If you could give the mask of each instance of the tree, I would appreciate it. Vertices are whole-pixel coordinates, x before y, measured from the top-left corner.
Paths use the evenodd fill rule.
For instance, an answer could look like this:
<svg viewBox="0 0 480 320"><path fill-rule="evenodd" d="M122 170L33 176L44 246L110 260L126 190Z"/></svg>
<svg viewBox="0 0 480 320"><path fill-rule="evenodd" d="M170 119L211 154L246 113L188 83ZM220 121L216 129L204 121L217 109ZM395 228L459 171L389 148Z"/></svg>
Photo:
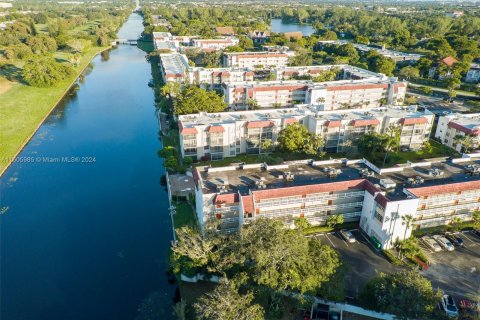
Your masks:
<svg viewBox="0 0 480 320"><path fill-rule="evenodd" d="M461 146L461 152L463 149L463 152L467 153L477 146L477 142L475 141L473 136L469 135L456 135L453 139L456 144Z"/></svg>
<svg viewBox="0 0 480 320"><path fill-rule="evenodd" d="M404 236L403 239L406 239L406 235L414 220L413 216L409 214L403 216L401 216L402 224L403 225L405 226Z"/></svg>
<svg viewBox="0 0 480 320"><path fill-rule="evenodd" d="M168 81L161 89L162 95L165 96L172 98L181 93L181 84L176 82L174 82Z"/></svg>
<svg viewBox="0 0 480 320"><path fill-rule="evenodd" d="M302 217L301 217L294 219L294 223L296 227L303 230L308 228L312 226L311 225L306 218Z"/></svg>
<svg viewBox="0 0 480 320"><path fill-rule="evenodd" d="M168 170L169 172L173 172L177 171L178 167L178 161L176 157L175 156L171 156L165 159L165 166Z"/></svg>
<svg viewBox="0 0 480 320"><path fill-rule="evenodd" d="M420 71L419 69L412 66L407 66L400 69L399 74L399 76L408 80L410 80L410 78L418 78L420 75Z"/></svg>
<svg viewBox="0 0 480 320"><path fill-rule="evenodd" d="M374 133L369 133L362 135L359 139L357 143L358 150L361 155L366 158L372 160L376 152L380 151L381 149L382 138L380 134L373 132Z"/></svg>
<svg viewBox="0 0 480 320"><path fill-rule="evenodd" d="M176 230L178 240L172 249L173 253L172 262L174 272L178 274L183 273L187 275L194 275L200 270L207 269L207 265L211 262L215 244L212 240L203 238L202 235L188 227L183 227Z"/></svg>
<svg viewBox="0 0 480 320"><path fill-rule="evenodd" d="M302 293L314 293L326 282L330 279L341 264L339 256L332 248L312 239L305 238L299 229L289 230L284 227L284 223L280 220L261 218L242 229L241 236L243 240L242 247L245 251L245 258L251 266L250 274L255 283L265 286L275 291L280 290L293 290Z"/></svg>
<svg viewBox="0 0 480 320"><path fill-rule="evenodd" d="M399 127L389 127L386 134L381 135L382 139L381 138L382 147L385 153L384 159L383 161L383 165L385 165L387 159L388 153L398 149L400 146L400 138L401 132Z"/></svg>
<svg viewBox="0 0 480 320"><path fill-rule="evenodd" d="M305 66L312 65L313 61L311 54L308 50L304 49L300 49L296 51L296 54L288 59L288 65L291 66Z"/></svg>
<svg viewBox="0 0 480 320"><path fill-rule="evenodd" d="M286 151L297 152L304 152L312 155L318 153L324 142L321 136L310 133L306 127L298 123L294 123L281 130L278 135L278 141L279 145L282 149Z"/></svg>
<svg viewBox="0 0 480 320"><path fill-rule="evenodd" d="M368 52L366 56L369 69L369 70L387 75L392 75L395 68L395 61L390 58L381 55L376 51L372 50Z"/></svg>
<svg viewBox="0 0 480 320"><path fill-rule="evenodd" d="M339 214L335 215L331 215L327 218L327 222L326 222L329 228L333 228L338 224L343 224L344 222L344 217L342 214Z"/></svg>
<svg viewBox="0 0 480 320"><path fill-rule="evenodd" d="M260 105L259 105L257 100L255 99L249 98L247 99L246 100L246 104L248 108L248 110L256 110L260 109Z"/></svg>
<svg viewBox="0 0 480 320"><path fill-rule="evenodd" d="M252 303L254 298L253 293L250 291L240 295L238 288L231 282L227 281L222 281L213 291L202 296L194 306L196 312L199 319L214 320L260 320L264 319L264 311L261 305Z"/></svg>
<svg viewBox="0 0 480 320"><path fill-rule="evenodd" d="M462 219L458 217L453 217L451 220L450 224L451 224L453 232L454 231L458 231L460 229L460 225L462 221Z"/></svg>
<svg viewBox="0 0 480 320"><path fill-rule="evenodd" d="M480 211L474 211L472 214L472 220L475 226L480 226Z"/></svg>
<svg viewBox="0 0 480 320"><path fill-rule="evenodd" d="M90 46L90 42L80 39L71 39L73 40L69 40L66 44L69 49L74 53L82 53L87 50L88 50Z"/></svg>
<svg viewBox="0 0 480 320"><path fill-rule="evenodd" d="M424 154L431 154L433 151L433 147L429 141L425 141L422 145L422 149L421 149Z"/></svg>
<svg viewBox="0 0 480 320"><path fill-rule="evenodd" d="M225 110L227 106L222 97L218 95L215 91L208 91L199 87L191 85L184 88L182 92L175 97L174 104L174 111L176 115L197 113L202 111L207 112L221 112Z"/></svg>
<svg viewBox="0 0 480 320"><path fill-rule="evenodd" d="M50 87L56 84L60 81L64 79L73 74L73 69L69 66L56 62L54 58L46 56L30 60L26 62L23 68L22 74L24 79L29 85L37 87Z"/></svg>
<svg viewBox="0 0 480 320"><path fill-rule="evenodd" d="M204 52L202 55L202 62L204 66L208 68L215 67L219 67L221 62L221 51L214 51L210 52Z"/></svg>
<svg viewBox="0 0 480 320"><path fill-rule="evenodd" d="M377 311L391 313L397 315L399 319L422 319L429 318L440 298L439 293L433 291L430 281L424 278L416 271L411 270L409 271L402 271L391 274L381 274L369 281L363 289L360 296L360 300L363 306Z"/></svg>
<svg viewBox="0 0 480 320"><path fill-rule="evenodd" d="M266 139L262 141L261 140L260 147L260 152L262 152L268 155L271 151L273 147L273 143L271 139Z"/></svg>

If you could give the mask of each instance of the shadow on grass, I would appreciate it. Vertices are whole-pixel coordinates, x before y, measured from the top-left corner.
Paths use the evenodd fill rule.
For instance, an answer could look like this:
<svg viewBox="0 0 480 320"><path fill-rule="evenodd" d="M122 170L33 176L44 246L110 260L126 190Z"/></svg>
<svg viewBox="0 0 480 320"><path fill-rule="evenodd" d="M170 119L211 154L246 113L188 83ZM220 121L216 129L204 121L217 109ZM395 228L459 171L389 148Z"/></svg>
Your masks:
<svg viewBox="0 0 480 320"><path fill-rule="evenodd" d="M25 83L23 79L22 73L21 71L22 69L12 64L6 64L0 67L0 75L10 81L14 82L18 82Z"/></svg>

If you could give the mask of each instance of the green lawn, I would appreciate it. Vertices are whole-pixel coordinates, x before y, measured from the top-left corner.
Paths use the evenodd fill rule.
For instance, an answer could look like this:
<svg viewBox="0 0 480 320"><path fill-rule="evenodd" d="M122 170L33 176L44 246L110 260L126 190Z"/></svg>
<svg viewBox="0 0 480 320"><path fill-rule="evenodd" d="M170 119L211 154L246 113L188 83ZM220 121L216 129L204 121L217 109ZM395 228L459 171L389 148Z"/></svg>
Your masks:
<svg viewBox="0 0 480 320"><path fill-rule="evenodd" d="M227 166L232 163L244 162L248 164L257 163L262 161L262 155L254 154L241 154L234 157L225 158L221 160L207 161L201 161L194 164L195 166L199 165L203 166L207 165L211 165L213 167L218 167ZM287 152L274 152L269 154L269 157L277 158L283 161L305 160L307 159L322 160L326 160L332 158L338 159L340 158L344 158L348 155L341 153L327 154L322 157L314 156L303 153Z"/></svg>
<svg viewBox="0 0 480 320"><path fill-rule="evenodd" d="M196 227L196 222L195 218L194 211L191 205L186 202L175 202L177 203L173 203L176 207L176 212L173 216L173 221L175 230L184 226L190 226L190 227L195 229Z"/></svg>
<svg viewBox="0 0 480 320"><path fill-rule="evenodd" d="M412 162L416 162L431 158L448 157L452 156L454 157L459 155L456 151L434 140L429 140L432 147L431 152L426 152L422 150L417 151L403 152L398 152L390 153L387 157L386 165L383 167L390 167L396 164L402 164L408 161ZM378 154L372 162L376 165L383 166L383 160L384 154Z"/></svg>
<svg viewBox="0 0 480 320"><path fill-rule="evenodd" d="M20 82L16 82L9 90L0 95L0 112L1 116L0 129L1 134L0 145L0 175L5 171L10 162L28 141L45 118L59 101L84 69L90 62L94 56L106 48L94 47L82 57L80 65L77 69L77 74L53 87L47 88L40 88L32 87ZM0 71L0 79L11 76Z"/></svg>

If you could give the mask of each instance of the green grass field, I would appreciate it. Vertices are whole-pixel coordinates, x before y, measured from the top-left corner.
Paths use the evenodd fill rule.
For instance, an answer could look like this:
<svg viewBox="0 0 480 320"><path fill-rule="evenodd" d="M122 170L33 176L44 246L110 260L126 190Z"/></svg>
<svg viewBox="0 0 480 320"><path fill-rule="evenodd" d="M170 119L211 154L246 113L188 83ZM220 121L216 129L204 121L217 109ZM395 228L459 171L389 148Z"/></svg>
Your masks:
<svg viewBox="0 0 480 320"><path fill-rule="evenodd" d="M11 68L0 72L0 83L7 83L6 78L14 81L8 81L9 88L0 94L0 112L1 116L0 129L0 174L4 173L10 162L23 147L33 134L44 119L53 109L82 71L90 62L94 56L106 48L94 47L82 57L80 65L77 69L77 74L53 87L47 88L40 88L32 87L20 82L14 80L17 76L11 73L20 72L18 67L13 72Z"/></svg>

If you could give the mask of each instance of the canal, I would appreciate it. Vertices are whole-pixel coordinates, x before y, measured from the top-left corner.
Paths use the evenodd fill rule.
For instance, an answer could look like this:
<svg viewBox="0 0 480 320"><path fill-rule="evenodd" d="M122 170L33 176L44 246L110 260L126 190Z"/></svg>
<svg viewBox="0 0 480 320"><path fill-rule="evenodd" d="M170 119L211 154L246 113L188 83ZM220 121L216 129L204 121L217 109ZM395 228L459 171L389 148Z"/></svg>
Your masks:
<svg viewBox="0 0 480 320"><path fill-rule="evenodd" d="M145 52L133 46L121 46L92 60L93 67L81 83L77 92L56 108L17 159L29 163L14 162L1 179L1 206L9 209L0 216L1 300L1 319L6 320L99 319L151 319L147 316L137 317L139 305L149 296L157 301L153 308L147 307L149 315L156 314L158 319L173 319L171 302L175 288L168 284L165 274L168 249L172 235L168 207L167 193L159 183L164 170L157 152L161 147L158 135L159 128L155 110L153 92L147 85L151 76L151 66L145 59ZM143 29L141 17L134 13L119 31L119 38L137 38Z"/></svg>

